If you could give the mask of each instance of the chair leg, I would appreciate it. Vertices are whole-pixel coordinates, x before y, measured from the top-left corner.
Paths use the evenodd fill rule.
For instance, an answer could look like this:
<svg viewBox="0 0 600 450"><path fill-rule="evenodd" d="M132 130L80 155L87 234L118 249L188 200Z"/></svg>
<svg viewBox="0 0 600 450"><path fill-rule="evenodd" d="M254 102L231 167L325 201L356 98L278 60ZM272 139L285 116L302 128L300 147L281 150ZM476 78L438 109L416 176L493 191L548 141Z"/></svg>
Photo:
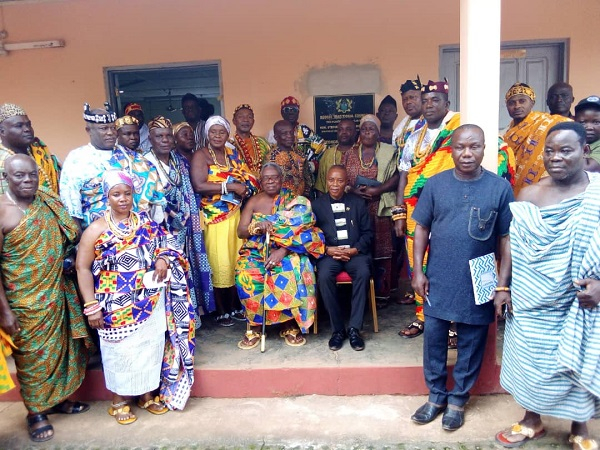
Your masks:
<svg viewBox="0 0 600 450"><path fill-rule="evenodd" d="M315 309L313 327L313 334L318 334L318 304L317 307Z"/></svg>
<svg viewBox="0 0 600 450"><path fill-rule="evenodd" d="M375 292L374 285L374 281L372 277L370 279L369 295L371 304L372 315L373 317L373 322L374 332L377 333L379 332L378 321L376 302Z"/></svg>

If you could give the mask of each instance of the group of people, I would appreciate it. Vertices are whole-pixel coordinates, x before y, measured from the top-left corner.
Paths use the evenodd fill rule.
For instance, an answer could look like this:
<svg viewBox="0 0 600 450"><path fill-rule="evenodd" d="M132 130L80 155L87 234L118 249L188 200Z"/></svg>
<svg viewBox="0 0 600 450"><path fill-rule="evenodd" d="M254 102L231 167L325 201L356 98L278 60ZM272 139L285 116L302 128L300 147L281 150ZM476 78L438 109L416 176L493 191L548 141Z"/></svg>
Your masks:
<svg viewBox="0 0 600 450"><path fill-rule="evenodd" d="M281 117L266 140L253 134L254 112L249 104L238 105L231 122L220 116L202 114L206 107L192 93L182 97L182 110L187 121L175 124L159 115L146 123L141 104L129 103L120 118L111 108L84 109L83 118L91 142L70 152L62 166L35 135L28 116L18 105L0 105L0 271L0 344L14 353L32 441L44 441L54 435L47 414L86 412L88 405L67 400L83 380L87 358L95 350L90 328L98 332L106 385L114 397L108 413L123 425L137 420L131 399L153 415L183 408L192 390L195 328L200 316L213 313L217 324L228 327L238 320L249 324L237 347L248 351L258 346L266 325L282 324L279 334L287 346L304 346L307 329L314 323L318 290L329 314L331 326L330 350L339 351L347 338L354 351L366 348L361 333L368 281L373 276L378 300L386 302L398 274L393 251L407 251L413 289L400 302L416 304L416 319L398 333L406 339L424 335L424 372L430 398L411 418L417 424L429 423L443 412L442 427L450 432L463 426L465 405L481 368L489 324L506 312L507 327L501 383L527 411L522 421L495 436L498 442L510 448L543 435L540 413L571 419L574 449L592 445L584 423L597 414L600 394L594 374L600 347L594 320L598 303L596 184L600 158L600 98L591 95L578 103L571 118L572 89L563 83L551 87L548 98L551 114L532 111L537 96L527 84L515 83L505 96L512 121L504 136L492 139L498 158L497 175L482 168L485 137L477 125L460 124L460 113L450 110L446 80L421 83L419 77L400 86L405 118L396 126L397 104L391 95L383 98L376 115L366 114L360 121L342 120L337 127L337 142L329 146L306 125L299 123L300 102L292 96L281 101ZM499 263L496 285L487 302L479 300L473 286L470 262L488 255ZM347 328L335 279L343 271L353 280ZM452 390L446 390L448 344L458 349Z"/></svg>

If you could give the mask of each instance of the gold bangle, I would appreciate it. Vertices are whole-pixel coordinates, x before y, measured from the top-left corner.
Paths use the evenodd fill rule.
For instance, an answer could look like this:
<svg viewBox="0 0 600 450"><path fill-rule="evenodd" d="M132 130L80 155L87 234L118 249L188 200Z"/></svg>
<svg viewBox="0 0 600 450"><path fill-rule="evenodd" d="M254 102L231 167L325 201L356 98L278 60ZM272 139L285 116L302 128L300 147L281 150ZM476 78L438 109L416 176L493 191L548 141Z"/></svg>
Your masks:
<svg viewBox="0 0 600 450"><path fill-rule="evenodd" d="M499 286L495 288L495 292L510 292L511 290L509 287L505 287Z"/></svg>
<svg viewBox="0 0 600 450"><path fill-rule="evenodd" d="M95 300L93 301L84 303L83 307L86 308L89 306L99 303L97 302L99 301Z"/></svg>

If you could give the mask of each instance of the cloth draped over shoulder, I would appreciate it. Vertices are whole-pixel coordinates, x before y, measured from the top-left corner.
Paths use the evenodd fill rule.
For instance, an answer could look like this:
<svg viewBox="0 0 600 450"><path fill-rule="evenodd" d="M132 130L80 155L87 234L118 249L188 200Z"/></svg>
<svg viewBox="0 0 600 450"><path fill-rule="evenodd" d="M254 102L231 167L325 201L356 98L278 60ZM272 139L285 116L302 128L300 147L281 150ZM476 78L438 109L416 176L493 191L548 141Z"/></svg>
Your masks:
<svg viewBox="0 0 600 450"><path fill-rule="evenodd" d="M377 181L383 184L391 178L397 171L397 150L390 144L381 143L376 155L377 163ZM377 211L377 215L381 217L391 217L391 209L396 203L396 195L395 190L391 192L386 192L381 195Z"/></svg>
<svg viewBox="0 0 600 450"><path fill-rule="evenodd" d="M545 142L545 138L548 130L555 125L562 122L571 120L559 115L552 115L540 112L533 111L516 126L512 120L509 126L509 128L504 135L503 139L513 151L515 156L517 165L515 179L514 192L516 197L522 187L538 182L543 176L547 175L544 167L542 154Z"/></svg>
<svg viewBox="0 0 600 450"><path fill-rule="evenodd" d="M77 390L84 378L88 354L93 347L82 312L74 281L63 273L63 259L78 238L78 227L63 207L57 195L44 187L40 186L33 202L27 209L20 223L4 237L3 251L0 255L0 265L3 283L9 305L21 325L21 331L12 337L16 348L13 353L17 369L17 377L21 386L21 394L28 409L34 412L42 412L66 399Z"/></svg>
<svg viewBox="0 0 600 450"><path fill-rule="evenodd" d="M207 182L213 183L232 182L236 180L241 183L244 183L252 196L259 190L259 184L257 179L240 156L237 150L229 145L225 146L226 157L228 161L227 168L216 164L212 164L208 165L208 173ZM227 219L240 208L241 202L233 202L224 200L221 194L215 194L211 196L202 196L201 201L201 206L204 214L205 224L211 224L221 222Z"/></svg>
<svg viewBox="0 0 600 450"><path fill-rule="evenodd" d="M121 239L108 229L99 236L95 244L95 257L92 267L95 285L95 296L103 308L104 320L104 328L98 330L101 339L113 342L117 342L136 332L144 322L151 316L163 289L165 289L165 307L168 336L166 340L160 384L160 397L170 409L183 409L189 396L194 379L195 315L188 288L189 280L189 265L174 236L152 221L143 212L139 214L140 224L127 238ZM165 288L150 288L143 285L143 277L146 272L154 269L154 263L159 256L168 258L170 262L171 277Z"/></svg>
<svg viewBox="0 0 600 450"><path fill-rule="evenodd" d="M304 334L313 323L316 306L315 286L316 282L313 265L308 256L317 258L323 255L325 251L324 236L321 230L315 227L315 219L308 199L302 196L294 197L288 190L283 190L274 200L272 214L268 215L257 213L253 215L253 219L260 222L267 221L273 225L273 231L270 236L270 251L285 247L290 252L274 269L265 270L266 251L264 235L252 236L246 240L240 250L236 268L236 283L239 296L251 325L263 324L263 299L266 310L266 325L295 320Z"/></svg>
<svg viewBox="0 0 600 450"><path fill-rule="evenodd" d="M574 197L541 209L528 202L517 202L510 205L513 215L510 234L513 264L512 293L513 314L507 318L501 381L502 385L522 407L537 413L582 422L600 415L600 308L580 308L573 281L586 278L600 280L600 176L589 172L590 182L585 192Z"/></svg>
<svg viewBox="0 0 600 450"><path fill-rule="evenodd" d="M61 168L58 158L50 153L47 146L38 138L36 137L28 149L28 154L34 158L39 168L39 184L58 194L59 190L59 181ZM0 169L4 164L4 160L15 152L0 144ZM6 191L7 184L5 179L0 178L0 195Z"/></svg>

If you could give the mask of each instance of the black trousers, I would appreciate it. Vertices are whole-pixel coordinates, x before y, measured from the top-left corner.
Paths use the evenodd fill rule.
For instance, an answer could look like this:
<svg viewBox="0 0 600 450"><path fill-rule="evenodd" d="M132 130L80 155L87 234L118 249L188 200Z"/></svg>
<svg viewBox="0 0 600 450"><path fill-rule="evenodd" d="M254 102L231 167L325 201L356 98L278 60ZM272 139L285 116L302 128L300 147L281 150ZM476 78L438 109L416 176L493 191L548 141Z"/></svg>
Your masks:
<svg viewBox="0 0 600 450"><path fill-rule="evenodd" d="M345 329L340 304L340 300L337 295L337 289L335 278L340 272L345 271L349 274L352 280L351 314L349 323L349 327L360 330L362 327L364 311L367 295L367 287L371 274L370 266L371 260L370 256L359 254L352 258L347 262L338 261L329 256L326 256L317 262L318 276L318 287L325 306L330 316L331 326L333 332L343 331Z"/></svg>

